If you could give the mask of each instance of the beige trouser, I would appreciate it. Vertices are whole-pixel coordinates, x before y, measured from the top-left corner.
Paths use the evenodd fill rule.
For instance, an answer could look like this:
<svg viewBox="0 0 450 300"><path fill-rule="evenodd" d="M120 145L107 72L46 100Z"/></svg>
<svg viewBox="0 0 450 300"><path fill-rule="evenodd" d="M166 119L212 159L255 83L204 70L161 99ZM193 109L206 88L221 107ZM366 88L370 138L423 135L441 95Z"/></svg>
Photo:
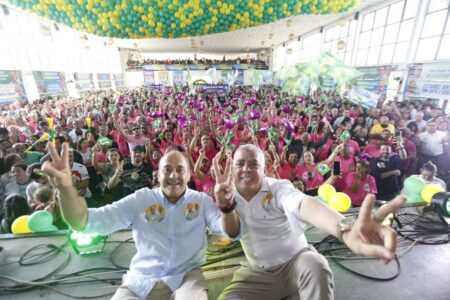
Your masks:
<svg viewBox="0 0 450 300"><path fill-rule="evenodd" d="M290 296L295 296L289 299L298 299L298 295L301 300L319 300L334 299L333 291L334 287L331 270L326 259L312 247L303 249L287 262L283 264L267 270L253 268L248 265L243 265L235 272L231 281L219 297L220 300L252 299L259 300L278 300Z"/></svg>
<svg viewBox="0 0 450 300"><path fill-rule="evenodd" d="M146 299L151 300L207 300L207 283L201 271L197 269L187 273L184 277L180 287L174 292L162 281L157 282ZM135 300L140 299L125 286L121 286L112 297L111 300Z"/></svg>

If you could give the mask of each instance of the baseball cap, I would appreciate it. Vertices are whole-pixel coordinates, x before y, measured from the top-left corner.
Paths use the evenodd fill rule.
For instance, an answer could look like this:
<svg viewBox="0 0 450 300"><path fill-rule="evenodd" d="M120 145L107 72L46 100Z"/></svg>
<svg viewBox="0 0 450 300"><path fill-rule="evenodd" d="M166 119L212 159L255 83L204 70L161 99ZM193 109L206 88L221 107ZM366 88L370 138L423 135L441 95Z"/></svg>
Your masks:
<svg viewBox="0 0 450 300"><path fill-rule="evenodd" d="M145 147L142 145L138 145L134 147L133 150L135 152L145 152Z"/></svg>

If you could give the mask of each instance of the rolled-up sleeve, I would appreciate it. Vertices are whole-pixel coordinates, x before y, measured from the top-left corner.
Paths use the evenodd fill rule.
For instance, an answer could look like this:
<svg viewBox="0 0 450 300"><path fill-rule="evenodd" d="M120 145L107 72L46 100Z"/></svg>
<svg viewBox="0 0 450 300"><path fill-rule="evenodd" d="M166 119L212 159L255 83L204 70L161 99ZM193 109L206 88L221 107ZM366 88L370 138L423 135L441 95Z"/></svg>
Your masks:
<svg viewBox="0 0 450 300"><path fill-rule="evenodd" d="M103 235L107 235L118 230L126 228L133 223L133 209L136 198L135 194L132 194L112 204L97 208L92 208L88 209L88 219L86 227L83 232L88 233L97 233Z"/></svg>

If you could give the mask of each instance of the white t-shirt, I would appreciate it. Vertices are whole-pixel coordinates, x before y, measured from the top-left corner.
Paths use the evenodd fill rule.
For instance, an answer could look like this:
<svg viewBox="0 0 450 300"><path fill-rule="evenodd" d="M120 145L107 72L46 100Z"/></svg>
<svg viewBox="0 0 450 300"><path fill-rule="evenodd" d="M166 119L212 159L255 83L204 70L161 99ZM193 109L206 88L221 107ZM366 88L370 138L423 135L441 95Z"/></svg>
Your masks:
<svg viewBox="0 0 450 300"><path fill-rule="evenodd" d="M442 131L437 130L435 133L431 134L427 132L421 133L419 137L422 143L421 148L421 152L426 155L433 156L443 155L444 151L443 144L443 140L446 135L446 133Z"/></svg>
<svg viewBox="0 0 450 300"><path fill-rule="evenodd" d="M79 182L85 179L90 179L87 169L84 165L74 162L73 161L73 165L71 169L72 176L72 180L75 182ZM88 187L87 187L83 189L78 189L78 192L80 196L89 197L93 196L92 195Z"/></svg>
<svg viewBox="0 0 450 300"><path fill-rule="evenodd" d="M71 138L74 143L77 143L78 141L78 137L75 132L75 129L74 129L72 130L68 133L68 134L70 138ZM81 129L82 131L82 137L86 137L87 130L85 129Z"/></svg>
<svg viewBox="0 0 450 300"><path fill-rule="evenodd" d="M308 196L294 188L291 182L287 180L280 180L266 177L263 182L263 186L256 196L250 201L246 201L236 190L234 193L237 204L236 208L244 225L241 241L246 256L251 266L262 268L268 268L282 264L289 260L302 249L308 246L304 231L308 224L300 219L300 205Z"/></svg>
<svg viewBox="0 0 450 300"><path fill-rule="evenodd" d="M18 194L24 197L28 196L26 194L26 192L27 186L31 184L32 182L30 179L29 181L23 184L18 184L17 182L13 181L6 185L5 192L5 198L13 194Z"/></svg>

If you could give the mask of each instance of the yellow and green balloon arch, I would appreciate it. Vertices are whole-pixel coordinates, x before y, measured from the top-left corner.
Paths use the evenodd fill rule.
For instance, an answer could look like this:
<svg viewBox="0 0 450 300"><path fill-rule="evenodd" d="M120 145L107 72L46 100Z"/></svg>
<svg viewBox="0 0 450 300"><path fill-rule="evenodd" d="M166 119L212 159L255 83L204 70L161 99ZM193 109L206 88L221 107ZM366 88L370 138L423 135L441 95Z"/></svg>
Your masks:
<svg viewBox="0 0 450 300"><path fill-rule="evenodd" d="M204 35L216 33L232 31L243 28L265 24L287 17L303 14L333 14L347 11L359 4L359 0L304 0L298 1L290 0L171 0L8 0L12 5L81 31L107 37L122 38L173 38Z"/></svg>

